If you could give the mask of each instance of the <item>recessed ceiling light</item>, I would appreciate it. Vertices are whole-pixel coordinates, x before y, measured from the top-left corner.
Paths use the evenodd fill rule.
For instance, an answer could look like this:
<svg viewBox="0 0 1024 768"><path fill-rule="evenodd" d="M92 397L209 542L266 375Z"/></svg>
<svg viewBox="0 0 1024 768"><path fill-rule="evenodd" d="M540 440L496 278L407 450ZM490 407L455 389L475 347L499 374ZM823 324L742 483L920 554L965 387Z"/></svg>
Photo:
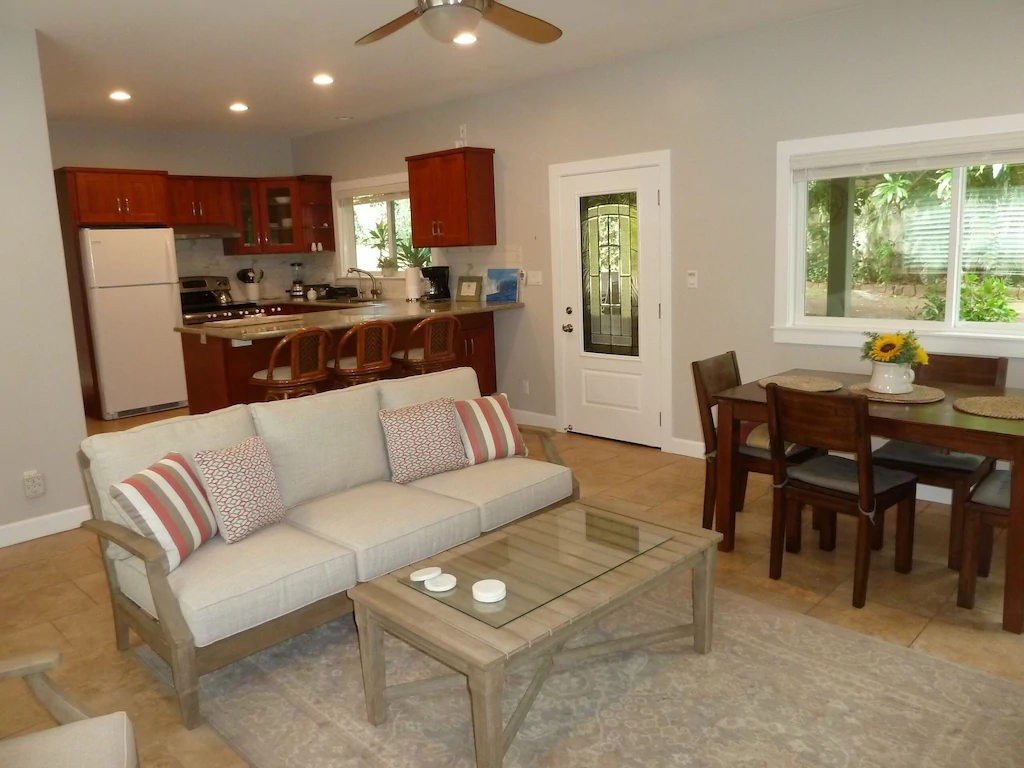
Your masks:
<svg viewBox="0 0 1024 768"><path fill-rule="evenodd" d="M230 105L229 109L236 112L243 112L248 110L248 106L243 103L235 103Z"/></svg>
<svg viewBox="0 0 1024 768"><path fill-rule="evenodd" d="M124 91L115 91L110 94L110 99L118 101L125 101L131 99L131 95Z"/></svg>
<svg viewBox="0 0 1024 768"><path fill-rule="evenodd" d="M327 74L319 74L313 77L313 81L315 84L322 85L331 85L334 81L333 77Z"/></svg>
<svg viewBox="0 0 1024 768"><path fill-rule="evenodd" d="M477 38L473 33L465 32L454 38L453 42L460 45L470 45L477 42Z"/></svg>
<svg viewBox="0 0 1024 768"><path fill-rule="evenodd" d="M336 116L334 119L337 121L349 121L353 119L353 117L351 116Z"/></svg>

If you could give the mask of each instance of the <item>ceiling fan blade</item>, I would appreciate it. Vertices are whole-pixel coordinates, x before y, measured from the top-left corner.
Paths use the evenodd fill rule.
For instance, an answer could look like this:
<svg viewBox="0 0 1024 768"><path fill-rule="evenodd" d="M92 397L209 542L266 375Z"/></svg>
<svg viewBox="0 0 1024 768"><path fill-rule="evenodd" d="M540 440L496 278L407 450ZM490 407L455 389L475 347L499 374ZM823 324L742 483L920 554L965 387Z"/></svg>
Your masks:
<svg viewBox="0 0 1024 768"><path fill-rule="evenodd" d="M540 19L513 9L497 1L493 0L484 13L484 19L502 28L511 34L535 43L544 44L551 43L559 39L563 34L561 30L553 25Z"/></svg>
<svg viewBox="0 0 1024 768"><path fill-rule="evenodd" d="M374 42L382 39L396 32L416 20L421 14L420 9L414 9L377 29L356 41L355 45L362 45Z"/></svg>

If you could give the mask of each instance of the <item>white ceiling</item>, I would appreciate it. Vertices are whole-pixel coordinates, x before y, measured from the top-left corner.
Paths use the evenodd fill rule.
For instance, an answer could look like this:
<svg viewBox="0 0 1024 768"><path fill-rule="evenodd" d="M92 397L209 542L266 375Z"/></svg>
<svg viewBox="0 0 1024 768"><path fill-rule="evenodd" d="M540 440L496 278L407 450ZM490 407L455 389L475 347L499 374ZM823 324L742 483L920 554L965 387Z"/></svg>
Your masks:
<svg viewBox="0 0 1024 768"><path fill-rule="evenodd" d="M478 32L480 42L468 48L436 43L415 23L379 43L356 48L353 41L414 7L412 0L90 0L3 0L0 20L40 29L40 47L48 112L53 119L240 129L297 136L338 127L337 115L366 120L644 52L860 4L861 0L506 0L512 7L541 17L564 29L564 38L550 46L534 46L485 23ZM328 72L336 78L333 86L317 87L310 82L316 72ZM107 97L115 89L127 89L134 98L117 104ZM233 114L226 108L233 101L243 101L251 107L247 113Z"/></svg>

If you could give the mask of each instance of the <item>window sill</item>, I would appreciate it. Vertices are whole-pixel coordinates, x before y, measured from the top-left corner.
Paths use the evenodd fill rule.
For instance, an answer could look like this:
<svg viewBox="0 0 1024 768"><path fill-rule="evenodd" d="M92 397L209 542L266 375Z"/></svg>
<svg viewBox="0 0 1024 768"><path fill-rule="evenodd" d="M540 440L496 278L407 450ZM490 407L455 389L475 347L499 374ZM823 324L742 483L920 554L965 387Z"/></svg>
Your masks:
<svg viewBox="0 0 1024 768"><path fill-rule="evenodd" d="M969 330L928 330L916 329L916 335L927 352L1000 356L1011 358L1024 358L1024 326L1020 335ZM772 326L774 343L860 348L865 340L863 329L844 327ZM893 321L892 330L911 330L913 323L899 325L899 321Z"/></svg>

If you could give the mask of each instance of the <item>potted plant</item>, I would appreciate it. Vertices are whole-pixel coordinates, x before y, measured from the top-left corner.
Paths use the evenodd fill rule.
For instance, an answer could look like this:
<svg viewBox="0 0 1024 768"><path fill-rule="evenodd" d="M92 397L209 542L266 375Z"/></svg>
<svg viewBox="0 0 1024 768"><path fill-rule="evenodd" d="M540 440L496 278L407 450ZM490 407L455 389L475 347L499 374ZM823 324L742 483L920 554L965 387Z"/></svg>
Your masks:
<svg viewBox="0 0 1024 768"><path fill-rule="evenodd" d="M378 259L377 265L380 270L383 277L393 277L398 265L398 261L396 258L384 253L381 253Z"/></svg>
<svg viewBox="0 0 1024 768"><path fill-rule="evenodd" d="M928 356L917 340L914 331L883 334L864 332L868 339L862 347L861 359L872 360L872 373L868 388L875 392L890 394L904 394L912 391L914 378L913 364L924 365L928 364Z"/></svg>
<svg viewBox="0 0 1024 768"><path fill-rule="evenodd" d="M399 241L395 244L398 252L398 262L406 269L420 269L431 265L431 250L428 248L417 248L412 246L410 242L406 241Z"/></svg>

